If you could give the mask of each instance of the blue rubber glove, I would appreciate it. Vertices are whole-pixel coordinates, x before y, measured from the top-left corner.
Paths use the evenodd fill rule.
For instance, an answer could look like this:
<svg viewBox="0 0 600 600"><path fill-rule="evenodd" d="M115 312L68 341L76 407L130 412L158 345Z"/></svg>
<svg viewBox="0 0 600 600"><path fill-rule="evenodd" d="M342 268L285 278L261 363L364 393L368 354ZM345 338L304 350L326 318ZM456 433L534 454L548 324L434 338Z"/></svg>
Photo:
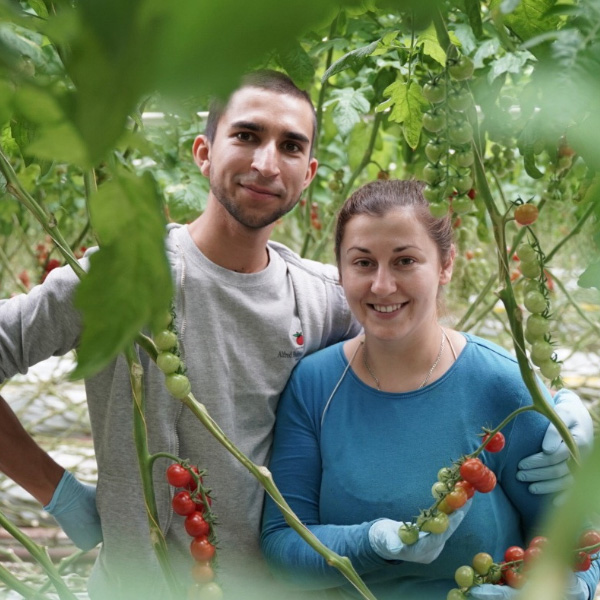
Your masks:
<svg viewBox="0 0 600 600"><path fill-rule="evenodd" d="M435 560L442 551L446 542L458 527L468 512L472 503L472 498L462 507L450 515L448 528L443 534L435 534L420 532L418 541L411 545L405 545L400 539L398 531L403 522L386 519L375 521L369 531L369 541L373 550L382 558L388 560L399 560L427 564Z"/></svg>
<svg viewBox="0 0 600 600"><path fill-rule="evenodd" d="M572 477L569 470L568 461L570 457L570 452L554 426L549 425L542 443L542 452L527 457L520 461L516 479L526 482L533 482L529 487L529 491L534 494L547 494L566 490L572 484ZM591 451L593 442L593 423L589 412L578 396L568 389L561 389L554 398L556 412L568 427L583 457Z"/></svg>
<svg viewBox="0 0 600 600"><path fill-rule="evenodd" d="M468 598L475 600L511 600L517 598L528 598L527 589L526 585L521 591L505 585L482 584L474 587L469 590ZM574 574L571 574L568 586L563 597L566 600L590 600L589 588L585 582Z"/></svg>
<svg viewBox="0 0 600 600"><path fill-rule="evenodd" d="M100 519L96 506L96 488L78 481L69 471L65 471L55 491L49 504L43 507L47 512L52 515L75 545L82 550L90 550L103 540Z"/></svg>

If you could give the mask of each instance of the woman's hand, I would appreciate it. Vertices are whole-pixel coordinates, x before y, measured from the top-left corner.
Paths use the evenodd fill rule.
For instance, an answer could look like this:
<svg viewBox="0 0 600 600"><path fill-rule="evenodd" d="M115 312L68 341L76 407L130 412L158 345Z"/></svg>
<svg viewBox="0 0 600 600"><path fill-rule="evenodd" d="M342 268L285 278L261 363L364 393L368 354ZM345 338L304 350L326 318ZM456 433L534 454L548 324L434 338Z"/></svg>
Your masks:
<svg viewBox="0 0 600 600"><path fill-rule="evenodd" d="M400 539L398 532L402 522L386 519L375 521L369 531L369 540L372 548L380 557L389 560L397 560L428 564L437 558L442 551L446 542L458 527L468 512L472 503L472 498L462 507L449 516L449 525L445 533L437 534L420 532L418 541L411 545L404 544Z"/></svg>
<svg viewBox="0 0 600 600"><path fill-rule="evenodd" d="M504 585L483 584L474 587L469 590L468 598L475 600L511 600L518 597L523 598L529 598L526 587L522 590L515 589ZM563 596L564 600L590 600L589 589L586 583L574 574L572 574L569 580L569 584Z"/></svg>
<svg viewBox="0 0 600 600"><path fill-rule="evenodd" d="M570 452L554 426L549 425L542 443L542 452L527 457L520 461L517 476L518 480L531 483L528 490L534 494L543 494L554 493L566 490L570 485L572 481L568 463L570 456ZM568 389L561 389L554 398L556 412L568 427L583 457L591 451L593 443L593 423L588 410L577 395Z"/></svg>

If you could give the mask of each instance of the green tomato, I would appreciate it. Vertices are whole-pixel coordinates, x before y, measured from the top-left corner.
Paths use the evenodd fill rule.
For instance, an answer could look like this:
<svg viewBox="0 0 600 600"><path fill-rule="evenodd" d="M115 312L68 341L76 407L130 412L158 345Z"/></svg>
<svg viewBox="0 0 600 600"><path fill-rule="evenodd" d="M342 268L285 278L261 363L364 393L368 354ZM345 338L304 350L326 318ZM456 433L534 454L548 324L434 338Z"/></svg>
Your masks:
<svg viewBox="0 0 600 600"><path fill-rule="evenodd" d="M448 71L453 79L461 81L471 78L474 70L474 63L470 58L462 54L458 59L453 59L451 62L449 61Z"/></svg>
<svg viewBox="0 0 600 600"><path fill-rule="evenodd" d="M179 357L172 353L167 351L163 351L158 354L157 359L157 365L162 372L166 374L170 374L176 372L179 368L181 364Z"/></svg>
<svg viewBox="0 0 600 600"><path fill-rule="evenodd" d="M399 528L398 533L399 537L403 544L408 545L412 545L418 541L419 537L419 531L417 527L412 524L403 523Z"/></svg>
<svg viewBox="0 0 600 600"><path fill-rule="evenodd" d="M423 127L428 131L434 133L438 132L445 128L447 122L446 118L446 114L444 110L439 108L434 108L434 109L423 114Z"/></svg>
<svg viewBox="0 0 600 600"><path fill-rule="evenodd" d="M431 103L437 103L441 102L445 99L446 95L446 84L444 79L434 79L426 83L423 87L423 94L426 99Z"/></svg>
<svg viewBox="0 0 600 600"><path fill-rule="evenodd" d="M159 332L154 338L155 344L159 351L169 350L173 348L177 345L177 338L176 334L172 331L166 329Z"/></svg>
<svg viewBox="0 0 600 600"><path fill-rule="evenodd" d="M529 331L534 338L539 339L543 337L549 331L550 325L549 320L539 314L533 314L528 317L526 324L526 331Z"/></svg>
<svg viewBox="0 0 600 600"><path fill-rule="evenodd" d="M448 128L448 139L452 145L462 145L472 140L473 134L472 127L468 121L462 121L464 122L455 123Z"/></svg>
<svg viewBox="0 0 600 600"><path fill-rule="evenodd" d="M423 523L422 530L428 532L435 534L440 534L446 531L449 525L449 520L448 515L442 512L438 512L432 517L428 519Z"/></svg>
<svg viewBox="0 0 600 600"><path fill-rule="evenodd" d="M443 218L448 214L450 206L448 200L441 200L440 202L430 203L429 208L431 213L434 218Z"/></svg>
<svg viewBox="0 0 600 600"><path fill-rule="evenodd" d="M547 303L546 299L542 293L538 291L531 291L526 294L524 298L524 304L526 309L532 313L537 314L543 313L546 309Z"/></svg>
<svg viewBox="0 0 600 600"><path fill-rule="evenodd" d="M473 182L472 178L468 175L461 174L453 178L452 182L459 194L465 194L472 188Z"/></svg>
<svg viewBox="0 0 600 600"><path fill-rule="evenodd" d="M523 276L532 279L537 279L541 274L541 267L536 257L533 262L525 261L521 261L520 265L520 269Z"/></svg>
<svg viewBox="0 0 600 600"><path fill-rule="evenodd" d="M445 483L451 479L453 474L452 470L450 468L446 467L442 467L438 472L437 477L438 481Z"/></svg>
<svg viewBox="0 0 600 600"><path fill-rule="evenodd" d="M453 199L452 204L452 209L454 213L461 215L465 214L471 211L473 207L472 201L465 195L463 196L459 196Z"/></svg>
<svg viewBox="0 0 600 600"><path fill-rule="evenodd" d="M468 168L473 164L474 160L474 155L473 150L469 147L465 147L456 151L452 156L452 164L458 167L463 168Z"/></svg>
<svg viewBox="0 0 600 600"><path fill-rule="evenodd" d="M476 573L480 575L486 575L490 570L493 564L493 557L489 554L484 552L480 552L474 556L472 561L472 565Z"/></svg>
<svg viewBox="0 0 600 600"><path fill-rule="evenodd" d="M550 359L554 351L553 346L548 342L543 339L535 341L532 345L531 354L532 362L538 366L543 362Z"/></svg>
<svg viewBox="0 0 600 600"><path fill-rule="evenodd" d="M445 193L445 185L426 185L423 189L423 195L426 200L431 203L437 202L441 200Z"/></svg>
<svg viewBox="0 0 600 600"><path fill-rule="evenodd" d="M453 111L460 112L467 110L471 103L471 94L467 88L452 88L448 94L447 99L447 104Z"/></svg>
<svg viewBox="0 0 600 600"><path fill-rule="evenodd" d="M449 591L446 597L446 600L466 600L467 596L459 589L455 588Z"/></svg>
<svg viewBox="0 0 600 600"><path fill-rule="evenodd" d="M538 365L543 376L552 381L560 375L561 369L561 365L553 360L547 360Z"/></svg>
<svg viewBox="0 0 600 600"><path fill-rule="evenodd" d="M428 159L433 163L438 162L442 157L446 155L448 148L448 143L437 138L429 140L425 147L425 153Z"/></svg>
<svg viewBox="0 0 600 600"><path fill-rule="evenodd" d="M458 586L462 588L467 588L471 587L474 583L475 579L475 574L474 569L470 566L465 565L460 567L456 569L454 578Z"/></svg>
<svg viewBox="0 0 600 600"><path fill-rule="evenodd" d="M530 262L537 261L538 257L536 252L534 248L528 243L522 243L516 248L516 253L520 261L525 262Z"/></svg>
<svg viewBox="0 0 600 600"><path fill-rule="evenodd" d="M422 174L422 179L426 182L431 185L435 185L441 182L445 177L445 169L438 164L427 163L423 169Z"/></svg>
<svg viewBox="0 0 600 600"><path fill-rule="evenodd" d="M525 295L528 293L533 291L540 292L541 288L539 282L535 280L527 280L523 288L523 292Z"/></svg>
<svg viewBox="0 0 600 600"><path fill-rule="evenodd" d="M431 492L434 499L438 499L442 498L446 494L447 494L449 490L445 483L437 481L432 485Z"/></svg>
<svg viewBox="0 0 600 600"><path fill-rule="evenodd" d="M173 373L166 376L166 386L170 394L176 398L181 399L186 397L191 391L191 386L188 378L185 375Z"/></svg>

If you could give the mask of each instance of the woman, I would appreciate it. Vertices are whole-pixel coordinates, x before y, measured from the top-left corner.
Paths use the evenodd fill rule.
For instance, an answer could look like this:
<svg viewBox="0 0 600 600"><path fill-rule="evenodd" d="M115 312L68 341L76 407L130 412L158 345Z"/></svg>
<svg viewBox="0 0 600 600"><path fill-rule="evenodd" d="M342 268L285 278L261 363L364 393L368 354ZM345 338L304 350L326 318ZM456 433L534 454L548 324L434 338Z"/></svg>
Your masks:
<svg viewBox="0 0 600 600"><path fill-rule="evenodd" d="M478 495L450 517L450 527L444 535L426 535L413 546L404 546L397 537L399 522L414 521L420 510L432 505L431 489L439 469L480 446L482 426L496 427L511 411L532 402L514 358L501 348L478 337L441 326L438 317L439 290L450 281L455 253L450 218L433 219L422 195L422 184L412 181L376 181L361 188L350 197L340 211L335 239L339 273L351 310L363 326L364 334L306 357L296 369L280 401L271 464L274 480L300 519L331 549L348 557L377 598L443 600L454 585L455 568L470 563L476 553L486 551L499 561L510 545L525 545L532 537L544 506L515 476L519 460L539 449L548 422L534 411L522 414L505 426L506 448L498 454L484 452L483 461L495 472L499 483L491 493ZM295 585L310 589L340 589L352 596L354 592L341 576L289 528L271 500L266 501L261 545L272 570ZM573 579L573 600L591 599L598 580L597 566ZM491 586L481 586L472 597L492 591Z"/></svg>

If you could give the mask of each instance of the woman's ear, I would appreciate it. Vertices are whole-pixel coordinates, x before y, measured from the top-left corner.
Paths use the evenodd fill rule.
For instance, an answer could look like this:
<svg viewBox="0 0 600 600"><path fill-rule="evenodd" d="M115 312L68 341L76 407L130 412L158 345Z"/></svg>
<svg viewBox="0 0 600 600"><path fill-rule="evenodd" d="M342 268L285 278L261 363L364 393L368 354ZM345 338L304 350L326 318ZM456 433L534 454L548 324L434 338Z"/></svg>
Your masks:
<svg viewBox="0 0 600 600"><path fill-rule="evenodd" d="M440 285L446 285L451 281L453 269L453 266L456 254L456 247L452 243L449 254L445 262L441 267L440 272Z"/></svg>

